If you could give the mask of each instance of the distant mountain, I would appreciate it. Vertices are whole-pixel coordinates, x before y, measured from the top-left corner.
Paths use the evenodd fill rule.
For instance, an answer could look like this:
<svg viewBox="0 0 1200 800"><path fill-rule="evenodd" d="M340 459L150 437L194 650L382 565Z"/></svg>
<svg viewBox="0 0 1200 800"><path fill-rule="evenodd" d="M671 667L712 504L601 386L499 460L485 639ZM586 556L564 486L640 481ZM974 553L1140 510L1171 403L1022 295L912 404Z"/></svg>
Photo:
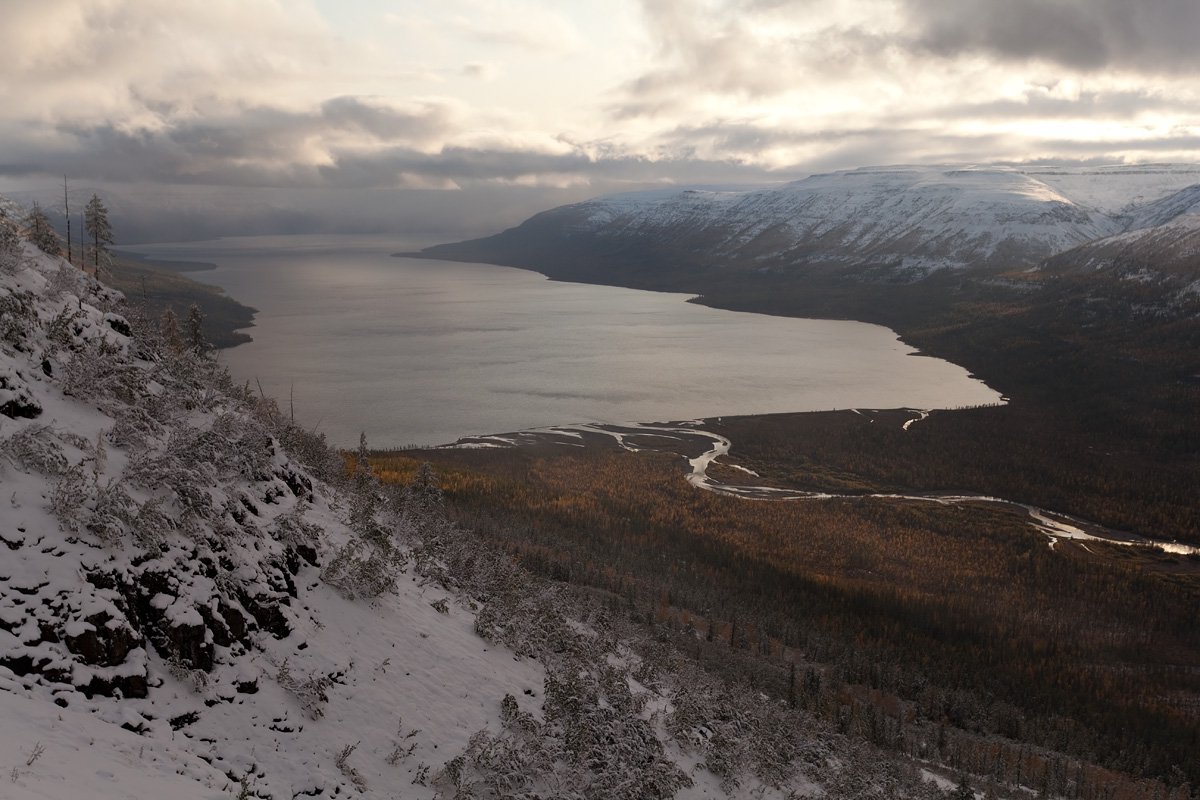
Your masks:
<svg viewBox="0 0 1200 800"><path fill-rule="evenodd" d="M1154 165L1150 166L1028 170L998 167L873 167L814 176L785 185L737 191L678 189L613 195L552 209L496 236L426 249L422 256L458 260L477 260L541 269L556 277L619 281L615 273L635 274L741 270L778 272L817 269L909 282L943 269L991 271L1032 267L1049 257L1132 229L1158 226L1182 214L1200 199L1200 165Z"/></svg>

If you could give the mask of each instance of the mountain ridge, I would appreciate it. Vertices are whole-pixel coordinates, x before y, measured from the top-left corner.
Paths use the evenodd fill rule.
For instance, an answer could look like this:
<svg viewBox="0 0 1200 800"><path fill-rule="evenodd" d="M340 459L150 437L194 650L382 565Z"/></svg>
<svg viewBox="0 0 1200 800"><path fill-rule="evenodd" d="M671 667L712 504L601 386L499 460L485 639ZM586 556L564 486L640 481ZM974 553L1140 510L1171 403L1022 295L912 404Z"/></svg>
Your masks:
<svg viewBox="0 0 1200 800"><path fill-rule="evenodd" d="M656 262L681 271L771 270L784 272L815 268L901 281L919 280L939 270L997 271L1032 267L1049 257L1132 229L1163 224L1193 205L1191 192L1200 192L1200 166L1178 165L1041 170L963 165L874 167L815 175L780 186L734 191L688 188L608 195L548 210L494 236L427 248L419 256L457 260L492 260L511 266L526 266L569 277L577 270L553 264L556 259Z"/></svg>

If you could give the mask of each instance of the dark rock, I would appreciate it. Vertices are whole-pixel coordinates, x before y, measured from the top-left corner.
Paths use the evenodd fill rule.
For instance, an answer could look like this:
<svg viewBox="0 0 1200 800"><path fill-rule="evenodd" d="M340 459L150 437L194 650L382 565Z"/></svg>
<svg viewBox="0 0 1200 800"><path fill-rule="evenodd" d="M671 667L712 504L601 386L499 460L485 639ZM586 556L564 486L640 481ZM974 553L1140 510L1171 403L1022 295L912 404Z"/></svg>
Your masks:
<svg viewBox="0 0 1200 800"><path fill-rule="evenodd" d="M243 592L239 598L243 607L248 611L255 620L259 628L272 634L275 638L280 639L286 638L292 632L286 617L280 609L280 599L264 595L251 596Z"/></svg>
<svg viewBox="0 0 1200 800"><path fill-rule="evenodd" d="M318 567L318 556L315 548L308 545L296 545L294 549L310 566Z"/></svg>
<svg viewBox="0 0 1200 800"><path fill-rule="evenodd" d="M211 631L214 643L219 646L228 647L234 643L235 639L225 622L224 617L217 614L208 606L200 606L198 609L209 631Z"/></svg>
<svg viewBox="0 0 1200 800"><path fill-rule="evenodd" d="M164 632L167 651L185 665L207 672L212 669L214 661L213 644L207 641L208 628L203 624L189 625L185 624L167 625Z"/></svg>
<svg viewBox="0 0 1200 800"><path fill-rule="evenodd" d="M64 639L68 650L79 657L84 663L95 666L111 667L123 664L129 653L136 647L142 647L143 638L122 621L119 625L109 626L113 618L106 613L102 612L85 618L93 628L77 636L65 636Z"/></svg>
<svg viewBox="0 0 1200 800"><path fill-rule="evenodd" d="M132 331L130 326L126 320L115 315L105 315L105 321L112 330L127 337L132 335Z"/></svg>
<svg viewBox="0 0 1200 800"><path fill-rule="evenodd" d="M312 482L304 475L289 466L286 468L278 469L275 474L284 481L284 482L296 497L312 502Z"/></svg>
<svg viewBox="0 0 1200 800"><path fill-rule="evenodd" d="M38 417L42 412L42 407L34 400L30 397L27 401L20 398L15 398L0 405L0 414L13 418L27 418L32 419Z"/></svg>
<svg viewBox="0 0 1200 800"><path fill-rule="evenodd" d="M179 730L197 721L200 715L198 711L191 711L169 719L169 723L173 730Z"/></svg>
<svg viewBox="0 0 1200 800"><path fill-rule="evenodd" d="M248 631L248 624L245 616L240 610L222 602L218 607L218 611L233 640L245 642Z"/></svg>

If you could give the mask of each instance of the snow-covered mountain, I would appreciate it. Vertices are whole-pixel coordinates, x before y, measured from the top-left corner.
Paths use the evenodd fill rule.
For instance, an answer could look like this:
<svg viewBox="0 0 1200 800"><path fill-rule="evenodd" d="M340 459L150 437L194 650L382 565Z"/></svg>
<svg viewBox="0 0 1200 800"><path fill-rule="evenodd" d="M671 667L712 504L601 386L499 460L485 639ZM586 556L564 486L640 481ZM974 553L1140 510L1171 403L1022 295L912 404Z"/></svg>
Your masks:
<svg viewBox="0 0 1200 800"><path fill-rule="evenodd" d="M0 238L0 618L0 798L449 797L661 798L726 796L943 797L915 767L833 733L807 715L744 685L711 677L658 636L591 596L534 578L481 540L447 522L432 475L422 470L405 491L389 496L362 465L346 478L344 460L264 398L233 383L184 324L148 319L94 279L8 235Z"/></svg>
<svg viewBox="0 0 1200 800"><path fill-rule="evenodd" d="M916 278L942 268L1008 269L1030 267L1057 253L1137 227L1159 224L1176 209L1165 198L1195 191L1200 182L1200 166L1155 166L1027 170L998 167L877 167L817 175L785 185L738 191L660 190L607 196L547 211L502 234L473 242L432 248L426 253L439 257L497 258L511 265L524 258L539 268L553 258L592 258L598 253L620 253L633 260L665 257L683 269L689 263L712 268L802 269L806 266L837 267L853 272L874 271L896 278Z"/></svg>
<svg viewBox="0 0 1200 800"><path fill-rule="evenodd" d="M1194 313L1200 306L1200 186L1194 186L1140 208L1129 231L1082 245L1048 259L1041 268L1051 274L1071 274L1096 282L1097 277L1114 279L1134 309L1144 313L1160 314L1174 312Z"/></svg>

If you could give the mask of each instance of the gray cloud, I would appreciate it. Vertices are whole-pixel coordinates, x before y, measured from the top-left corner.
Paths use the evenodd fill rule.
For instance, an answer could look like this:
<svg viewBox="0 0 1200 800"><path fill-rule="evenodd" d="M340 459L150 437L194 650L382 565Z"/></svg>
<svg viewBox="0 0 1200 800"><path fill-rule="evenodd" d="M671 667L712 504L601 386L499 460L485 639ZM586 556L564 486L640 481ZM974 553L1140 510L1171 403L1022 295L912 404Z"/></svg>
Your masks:
<svg viewBox="0 0 1200 800"><path fill-rule="evenodd" d="M1045 91L1027 90L1022 99L1005 99L947 105L923 113L945 118L1000 119L1024 119L1107 118L1128 119L1144 112L1159 111L1200 113L1200 104L1166 96L1154 91L1137 89L1108 91L1081 90L1076 97L1058 97Z"/></svg>
<svg viewBox="0 0 1200 800"><path fill-rule="evenodd" d="M1200 62L1200 50L1195 43L1200 32L1200 3L1190 0L1006 0L904 0L914 29L913 45L939 55L983 54L1006 60L1042 59L1080 70L1115 68L1136 71L1176 73L1192 71Z"/></svg>
<svg viewBox="0 0 1200 800"><path fill-rule="evenodd" d="M368 98L336 97L308 113L256 105L198 119L167 117L160 126L135 129L109 122L92 123L64 122L54 125L52 137L32 127L9 127L5 132L5 163L0 164L0 174L69 173L79 177L128 182L151 181L274 186L320 183L321 168L314 163L316 156L336 160L340 154L362 147L383 147L398 141L412 149L435 141L454 130L453 113L446 105L425 102L404 110L377 104Z"/></svg>
<svg viewBox="0 0 1200 800"><path fill-rule="evenodd" d="M656 46L657 65L624 85L624 97L610 106L610 111L617 120L659 115L677 110L696 91L746 98L763 98L789 91L817 75L840 75L884 62L898 42L853 24L828 24L816 30L764 37L759 22L805 14L818 6L813 0L727 0L714 9L700 8L691 0L642 0L642 11Z"/></svg>

